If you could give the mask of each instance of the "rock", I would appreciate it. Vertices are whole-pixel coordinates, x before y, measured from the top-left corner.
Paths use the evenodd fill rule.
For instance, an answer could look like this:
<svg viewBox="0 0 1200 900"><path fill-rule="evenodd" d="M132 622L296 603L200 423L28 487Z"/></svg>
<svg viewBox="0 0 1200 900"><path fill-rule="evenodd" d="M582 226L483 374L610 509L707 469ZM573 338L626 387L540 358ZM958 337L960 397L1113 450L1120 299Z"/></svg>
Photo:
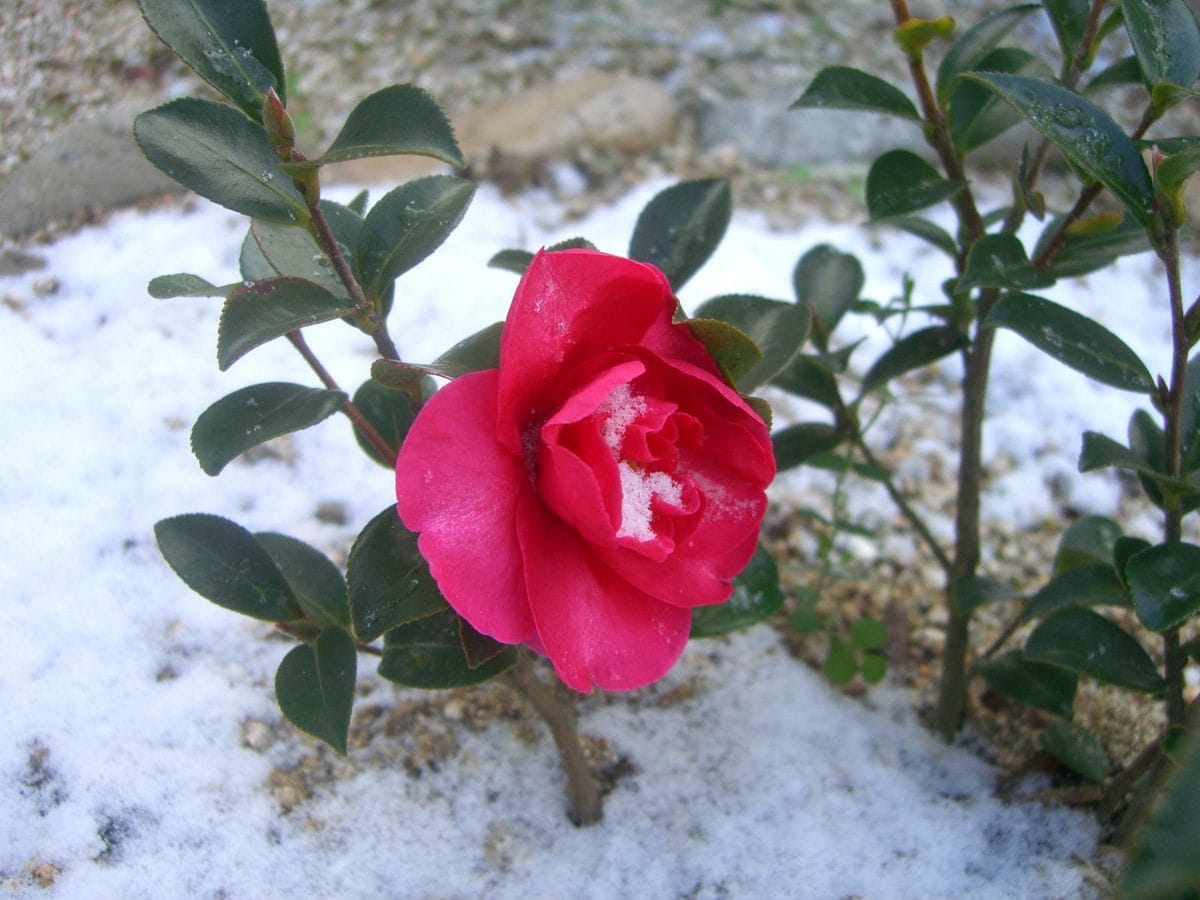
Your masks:
<svg viewBox="0 0 1200 900"><path fill-rule="evenodd" d="M0 232L13 237L33 232L53 222L68 219L83 209L116 207L178 188L176 184L145 160L132 137L133 118L145 107L129 104L112 108L102 114L70 124L22 165L15 169L0 186Z"/></svg>
<svg viewBox="0 0 1200 900"><path fill-rule="evenodd" d="M672 96L655 81L623 73L589 71L562 81L534 86L494 105L469 110L454 118L455 129L465 157L474 170L487 173L494 168L527 170L541 163L570 157L586 147L590 151L644 152L658 148L673 138L679 114ZM411 157L382 157L354 161L334 168L332 173L343 181L394 182L432 171L438 164Z"/></svg>

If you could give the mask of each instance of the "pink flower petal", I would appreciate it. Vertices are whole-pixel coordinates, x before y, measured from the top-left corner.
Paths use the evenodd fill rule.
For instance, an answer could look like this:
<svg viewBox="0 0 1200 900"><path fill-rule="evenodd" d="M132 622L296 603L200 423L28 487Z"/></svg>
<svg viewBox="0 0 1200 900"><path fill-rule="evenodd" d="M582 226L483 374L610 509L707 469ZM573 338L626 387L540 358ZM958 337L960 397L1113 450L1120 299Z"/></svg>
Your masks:
<svg viewBox="0 0 1200 900"><path fill-rule="evenodd" d="M478 631L505 643L526 643L540 648L528 601L515 519L518 497L534 494L524 460L497 443L495 433L498 371L490 370L461 376L439 390L425 405L409 432L398 456L396 486L399 513L407 528L420 533L418 545L439 587L452 607Z"/></svg>
<svg viewBox="0 0 1200 900"><path fill-rule="evenodd" d="M540 639L560 678L571 688L586 693L593 685L608 690L626 690L641 687L662 677L678 659L688 639L691 611L658 601L633 587L593 557L587 545L570 529L529 494L519 499L517 527L522 549L528 593Z"/></svg>

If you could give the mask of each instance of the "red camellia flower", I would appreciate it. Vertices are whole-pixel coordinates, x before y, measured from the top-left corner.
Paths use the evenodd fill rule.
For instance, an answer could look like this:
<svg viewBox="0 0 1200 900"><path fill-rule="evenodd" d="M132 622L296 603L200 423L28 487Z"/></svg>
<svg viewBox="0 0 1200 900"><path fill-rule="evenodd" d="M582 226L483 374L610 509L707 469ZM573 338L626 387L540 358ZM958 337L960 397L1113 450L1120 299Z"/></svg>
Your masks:
<svg viewBox="0 0 1200 900"><path fill-rule="evenodd" d="M676 302L664 274L650 265L585 249L538 253L519 284L503 330L499 368L460 376L435 394L418 414L397 461L398 511L407 528L420 533L419 547L448 603L477 630L505 643L524 644L549 657L562 681L576 690L637 688L660 678L676 662L688 638L692 607L721 603L754 551L775 465L767 426L722 377L712 357L685 325L672 323Z"/></svg>

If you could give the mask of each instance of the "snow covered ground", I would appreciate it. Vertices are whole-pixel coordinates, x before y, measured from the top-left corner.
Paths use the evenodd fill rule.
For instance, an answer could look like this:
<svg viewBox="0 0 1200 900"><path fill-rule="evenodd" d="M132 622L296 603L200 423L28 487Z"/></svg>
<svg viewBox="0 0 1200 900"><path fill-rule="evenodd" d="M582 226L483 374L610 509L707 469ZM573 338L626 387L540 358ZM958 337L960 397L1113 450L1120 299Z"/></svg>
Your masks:
<svg viewBox="0 0 1200 900"><path fill-rule="evenodd" d="M142 897L494 897L1072 897L1088 893L1083 875L1098 832L1084 813L1005 803L991 797L996 773L961 748L944 746L915 723L902 692L884 687L862 701L846 699L785 653L769 628L690 647L678 668L654 691L584 703L581 724L634 766L609 795L602 825L579 831L565 821L556 756L546 734L532 743L508 721L466 728L456 699L439 726L452 747L438 765L380 765L377 748L353 746L345 763L279 722L270 682L288 643L266 639L270 629L207 604L177 580L154 548L152 523L169 515L200 510L226 515L252 529L285 531L339 555L369 518L392 502L392 475L361 455L341 417L297 435L272 457L233 464L215 481L202 474L187 448L190 424L209 403L237 387L269 379L316 383L285 341L257 349L222 374L214 364L218 300L151 301L143 289L153 275L189 270L219 283L234 280L244 220L201 202L193 211L126 212L34 251L48 260L46 269L0 280L0 397L6 462L0 475L0 609L5 627L0 660L0 878L5 896ZM1008 334L999 340L987 447L1017 463L991 490L990 513L1017 527L1057 514L1056 490L1087 511L1115 511L1115 481L1073 472L1080 431L1088 427L1121 437L1135 398L1089 383ZM503 317L516 279L484 266L493 251L585 234L602 249L624 252L636 215L658 184L567 226L544 198L506 200L483 188L451 241L399 283L392 330L406 359L429 360L466 334ZM944 276L940 260L905 235L815 224L793 233L773 233L754 214L738 214L718 254L682 292L685 307L729 290L789 298L791 269L801 252L823 240L859 254L867 265L867 296L886 298L909 270L928 297ZM1167 322L1154 260L1142 256L1053 292L1067 304L1109 322L1156 370L1163 367ZM355 331L335 323L311 331L310 342L343 386L351 390L368 375L369 346ZM271 775L314 760L335 773L284 812ZM359 705L406 703L426 696L394 689L366 672ZM809 474L785 478L779 497L799 496Z"/></svg>

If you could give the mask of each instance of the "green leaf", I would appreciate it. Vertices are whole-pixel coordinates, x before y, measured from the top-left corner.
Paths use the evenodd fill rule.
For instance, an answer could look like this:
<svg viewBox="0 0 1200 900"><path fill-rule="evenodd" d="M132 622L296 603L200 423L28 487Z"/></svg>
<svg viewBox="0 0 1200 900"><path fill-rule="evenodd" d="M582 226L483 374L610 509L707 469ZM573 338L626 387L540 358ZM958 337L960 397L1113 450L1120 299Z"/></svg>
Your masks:
<svg viewBox="0 0 1200 900"><path fill-rule="evenodd" d="M988 86L1017 108L1030 124L1055 144L1072 163L1102 184L1121 200L1136 220L1144 225L1149 223L1154 200L1153 188L1148 171L1135 144L1106 112L1077 94L1049 81L1017 75L994 73L975 73L965 76Z"/></svg>
<svg viewBox="0 0 1200 900"><path fill-rule="evenodd" d="M1024 650L1027 659L1063 667L1121 687L1153 694L1161 693L1165 684L1152 660L1136 639L1104 617L1088 609L1066 606L1042 621L1028 637Z"/></svg>
<svg viewBox="0 0 1200 900"><path fill-rule="evenodd" d="M468 667L472 669L477 669L511 647L477 631L465 619L459 618L459 638Z"/></svg>
<svg viewBox="0 0 1200 900"><path fill-rule="evenodd" d="M1135 554L1151 547L1150 542L1140 538L1129 536L1122 536L1114 543L1113 556L1113 565L1124 584L1128 587L1128 579L1126 573L1128 562Z"/></svg>
<svg viewBox="0 0 1200 900"><path fill-rule="evenodd" d="M855 621L851 627L850 637L852 645L858 648L866 650L878 650L886 645L888 638L888 632L886 626L879 620L869 617L865 617Z"/></svg>
<svg viewBox="0 0 1200 900"><path fill-rule="evenodd" d="M1154 476L1162 474L1147 463L1138 454L1114 440L1098 432L1084 431L1078 467L1080 472L1088 472L1109 467L1125 468Z"/></svg>
<svg viewBox="0 0 1200 900"><path fill-rule="evenodd" d="M1183 447L1183 468L1185 472L1192 472L1200 467L1200 355L1196 355L1189 363L1186 370L1183 388L1182 409L1180 428Z"/></svg>
<svg viewBox="0 0 1200 900"><path fill-rule="evenodd" d="M1120 6L1123 13L1126 29L1147 86L1152 87L1165 83L1187 87L1193 84L1200 75L1200 31L1195 14L1185 0L1121 0Z"/></svg>
<svg viewBox="0 0 1200 900"><path fill-rule="evenodd" d="M138 0L142 13L147 23L160 39L203 79L232 101L254 120L261 121L261 108L266 90L273 87L282 101L286 101L286 83L275 36L264 0Z"/></svg>
<svg viewBox="0 0 1200 900"><path fill-rule="evenodd" d="M1177 227L1182 226L1187 219L1187 212L1184 200L1183 191L1187 181L1200 167L1200 147L1192 147L1168 156L1160 162L1155 171L1154 178L1161 193L1169 205L1173 224Z"/></svg>
<svg viewBox="0 0 1200 900"><path fill-rule="evenodd" d="M718 319L734 326L751 338L763 355L758 363L734 384L741 393L749 393L773 378L785 368L800 349L807 335L810 316L809 309L805 306L748 295L721 295L704 303L694 311L698 318Z"/></svg>
<svg viewBox="0 0 1200 900"><path fill-rule="evenodd" d="M1082 275L1107 267L1117 257L1145 252L1151 249L1145 229L1131 217L1127 216L1115 228L1087 234L1069 233L1065 241L1051 259L1046 271L1056 279ZM1035 259L1058 230L1059 219L1055 219L1048 224L1039 237L1034 253Z"/></svg>
<svg viewBox="0 0 1200 900"><path fill-rule="evenodd" d="M223 371L252 349L294 330L343 317L353 312L353 307L316 284L292 277L278 277L238 288L232 292L224 304L219 322L217 355L219 368Z"/></svg>
<svg viewBox="0 0 1200 900"><path fill-rule="evenodd" d="M964 154L985 145L1022 120L1020 114L985 87L975 82L961 81L952 93L948 115L951 137L956 147ZM991 51L977 65L978 70L1052 78L1054 73L1045 62L1027 51L1015 48L1001 47Z"/></svg>
<svg viewBox="0 0 1200 900"><path fill-rule="evenodd" d="M187 273L177 273L154 277L148 284L147 291L150 296L156 299L164 299L189 296L225 296L237 286L236 284L217 286L196 275Z"/></svg>
<svg viewBox="0 0 1200 900"><path fill-rule="evenodd" d="M737 385L747 378L761 363L763 354L751 337L737 327L719 319L705 318L691 318L684 322L693 336L703 344L714 359L731 385Z"/></svg>
<svg viewBox="0 0 1200 900"><path fill-rule="evenodd" d="M691 633L692 638L712 637L743 629L774 615L782 606L784 598L775 561L760 544L747 566L734 580L732 595L720 605L698 607L693 610Z"/></svg>
<svg viewBox="0 0 1200 900"><path fill-rule="evenodd" d="M345 392L307 388L301 385L273 382L249 386L238 390L215 402L199 416L191 432L191 447L203 471L214 477L231 461L245 451L274 438L314 425L341 409L347 398Z"/></svg>
<svg viewBox="0 0 1200 900"><path fill-rule="evenodd" d="M1026 621L1044 617L1065 607L1086 607L1107 605L1128 606L1130 601L1129 595L1113 566L1106 562L1089 564L1070 569L1057 575L1030 598L1022 614L1022 619Z"/></svg>
<svg viewBox="0 0 1200 900"><path fill-rule="evenodd" d="M1023 704L1061 716L1070 716L1077 688L1077 675L1071 670L1030 660L1020 650L1015 650L979 664L978 669L992 689Z"/></svg>
<svg viewBox="0 0 1200 900"><path fill-rule="evenodd" d="M1024 4L996 13L981 21L966 31L947 51L938 68L936 80L936 96L939 104L944 110L948 105L956 86L955 79L961 74L977 68L988 55L1020 22L1028 14L1039 7L1035 4Z"/></svg>
<svg viewBox="0 0 1200 900"><path fill-rule="evenodd" d="M1134 606L1140 620L1150 630L1161 632L1180 624L1200 612L1200 547L1187 543L1168 543L1151 547L1133 555L1127 562L1126 571Z"/></svg>
<svg viewBox="0 0 1200 900"><path fill-rule="evenodd" d="M836 409L841 401L835 377L832 371L818 357L799 355L771 382L775 386L796 395L810 399L830 409Z"/></svg>
<svg viewBox="0 0 1200 900"><path fill-rule="evenodd" d="M715 251L727 228L731 217L731 196L728 182L723 179L703 179L682 182L658 193L639 214L629 247L629 258L657 265L667 278L673 291L677 292Z"/></svg>
<svg viewBox="0 0 1200 900"><path fill-rule="evenodd" d="M339 627L325 628L312 644L302 644L292 649L281 661L275 677L275 692L281 710L286 718L299 729L323 741L344 755L347 751L347 741L356 681L356 649L352 638Z"/></svg>
<svg viewBox="0 0 1200 900"><path fill-rule="evenodd" d="M790 105L789 109L808 108L828 108L865 111L887 114L920 122L920 115L912 102L904 93L889 82L854 68L842 66L831 66L820 70L800 98Z"/></svg>
<svg viewBox="0 0 1200 900"><path fill-rule="evenodd" d="M271 622L289 621L300 617L301 609L286 580L268 554L250 532L233 522L215 515L197 513L181 515L159 521L155 526L157 544L166 561L181 579L194 591L217 605L251 617Z"/></svg>
<svg viewBox="0 0 1200 900"><path fill-rule="evenodd" d="M1008 328L1063 364L1101 383L1125 390L1149 394L1155 390L1153 378L1141 360L1122 340L1095 321L1046 299L1022 293L1010 293L1001 298L992 309L986 320L985 325Z"/></svg>
<svg viewBox="0 0 1200 900"><path fill-rule="evenodd" d="M1147 497L1160 508L1164 506L1164 492L1169 491L1180 496L1183 512L1189 512L1200 506L1200 492L1193 489L1186 480L1169 478L1164 472L1166 456L1166 438L1163 430L1149 413L1139 409L1132 414L1128 428L1128 437L1131 450L1139 465L1134 467Z"/></svg>
<svg viewBox="0 0 1200 900"><path fill-rule="evenodd" d="M847 643L831 635L827 654L823 666L823 672L828 681L834 685L842 685L848 683L857 672L858 666L856 655L853 648Z"/></svg>
<svg viewBox="0 0 1200 900"><path fill-rule="evenodd" d="M504 249L494 254L486 264L490 267L508 271L522 276L535 256L531 252L518 249Z"/></svg>
<svg viewBox="0 0 1200 900"><path fill-rule="evenodd" d="M807 251L798 262L793 272L793 286L798 303L809 306L812 314L811 327L814 341L822 351L827 349L828 339L840 320L859 297L865 278L861 263L854 255L840 252L829 244L820 244Z"/></svg>
<svg viewBox="0 0 1200 900"><path fill-rule="evenodd" d="M873 162L868 172L866 184L866 199L870 219L876 221L905 216L948 199L958 193L964 186L964 182L945 179L924 159L907 150L894 150L883 154Z"/></svg>
<svg viewBox="0 0 1200 900"><path fill-rule="evenodd" d="M879 357L864 376L860 394L865 395L881 387L894 378L906 372L926 366L966 346L967 338L951 326L932 326L909 334L897 342Z"/></svg>
<svg viewBox="0 0 1200 900"><path fill-rule="evenodd" d="M772 435L772 439L777 469L782 471L799 465L812 456L832 449L842 442L842 438L831 425L817 422L807 422L790 426Z"/></svg>
<svg viewBox="0 0 1200 900"><path fill-rule="evenodd" d="M229 106L218 102L193 98L180 98L138 115L134 125L135 139L146 158L166 174L194 192L227 208L254 218L283 223L305 225L310 217L303 197L280 167L279 160L263 129Z"/></svg>
<svg viewBox="0 0 1200 900"><path fill-rule="evenodd" d="M404 528L394 505L385 509L370 521L354 542L347 564L347 580L354 633L362 641L369 642L393 628L421 619L443 609L446 603L417 547L417 535Z"/></svg>
<svg viewBox="0 0 1200 900"><path fill-rule="evenodd" d="M872 685L877 684L883 680L886 675L888 666L887 658L879 652L866 652L862 654L861 667L862 676L865 683Z"/></svg>
<svg viewBox="0 0 1200 900"><path fill-rule="evenodd" d="M1103 90L1116 87L1123 87L1142 83L1142 72L1135 56L1129 56L1121 59L1104 69L1091 79L1084 89L1084 94L1090 94Z"/></svg>
<svg viewBox="0 0 1200 900"><path fill-rule="evenodd" d="M504 323L496 322L465 338L437 357L433 363L450 377L455 377L472 372L499 368L500 345Z"/></svg>
<svg viewBox="0 0 1200 900"><path fill-rule="evenodd" d="M412 84L395 84L371 94L357 104L329 148L316 164L335 163L357 158L399 154L428 156L462 169L465 165L451 125L442 109L426 91Z"/></svg>
<svg viewBox="0 0 1200 900"><path fill-rule="evenodd" d="M951 594L952 602L955 612L961 616L965 616L975 609L994 602L1019 598L1023 595L1011 586L986 576L971 574L958 579L953 584Z"/></svg>
<svg viewBox="0 0 1200 900"><path fill-rule="evenodd" d="M271 277L286 276L300 279L317 285L340 300L348 301L348 294L345 286L337 274L330 259L317 245L314 239L308 231L292 226L256 220L251 223L250 233L262 254L263 259L273 272Z"/></svg>
<svg viewBox="0 0 1200 900"><path fill-rule="evenodd" d="M1067 721L1055 721L1039 737L1039 745L1062 765L1086 779L1102 785L1112 765L1100 741L1093 733L1078 725Z"/></svg>
<svg viewBox="0 0 1200 900"><path fill-rule="evenodd" d="M413 180L389 192L367 214L361 230L356 256L363 287L371 298L381 298L395 279L422 261L441 245L460 222L474 194L475 186L471 181L451 176L437 175Z"/></svg>
<svg viewBox="0 0 1200 900"><path fill-rule="evenodd" d="M517 661L517 649L509 646L485 661L472 666L461 637L460 617L448 607L438 612L391 630L385 635L383 656L377 672L383 677L406 686L430 689L459 687L482 683L502 673Z"/></svg>
<svg viewBox="0 0 1200 900"><path fill-rule="evenodd" d="M1074 56L1085 34L1090 8L1089 0L1042 0L1042 5L1046 10L1058 39L1060 49L1064 58L1069 59Z"/></svg>
<svg viewBox="0 0 1200 900"><path fill-rule="evenodd" d="M1193 727L1190 739L1179 753L1179 763L1164 785L1148 822L1135 836L1128 866L1118 887L1118 895L1129 900L1176 900L1194 896L1200 887L1200 855L1195 852L1200 843L1200 733Z"/></svg>
<svg viewBox="0 0 1200 900"><path fill-rule="evenodd" d="M272 559L288 583L306 617L321 628L333 627L349 630L350 622L347 590L344 578L336 565L317 549L299 540L286 535L270 532L255 533L255 538Z"/></svg>
<svg viewBox="0 0 1200 900"><path fill-rule="evenodd" d="M362 384L354 394L353 402L393 451L397 453L416 416L416 410L409 394L403 391L386 387L373 379L369 379ZM356 427L353 433L361 449L374 461L390 469L394 467L395 459L383 456L377 448L363 437Z"/></svg>
<svg viewBox="0 0 1200 900"><path fill-rule="evenodd" d="M957 258L958 248L953 237L944 229L930 221L919 217L901 216L887 219L886 224L904 231L926 241L951 258Z"/></svg>
<svg viewBox="0 0 1200 900"><path fill-rule="evenodd" d="M1073 568L1095 563L1108 563L1112 560L1115 545L1121 534L1121 526L1110 518L1096 515L1086 515L1076 520L1062 533L1053 563L1053 571L1056 576Z"/></svg>
<svg viewBox="0 0 1200 900"><path fill-rule="evenodd" d="M1045 270L1035 268L1030 261L1020 240L1012 234L989 234L981 237L972 244L959 286L963 288L976 287L989 287L1019 290L1048 287L1057 280Z"/></svg>

